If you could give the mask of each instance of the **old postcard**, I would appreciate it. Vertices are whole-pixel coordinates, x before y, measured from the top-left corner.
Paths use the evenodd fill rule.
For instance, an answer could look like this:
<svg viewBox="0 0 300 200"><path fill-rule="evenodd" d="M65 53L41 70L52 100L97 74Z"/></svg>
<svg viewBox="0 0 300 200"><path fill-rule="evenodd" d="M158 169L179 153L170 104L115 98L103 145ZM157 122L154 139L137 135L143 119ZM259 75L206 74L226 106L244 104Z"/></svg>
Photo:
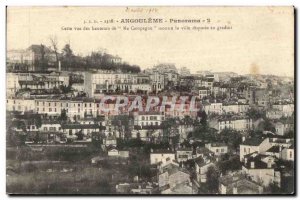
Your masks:
<svg viewBox="0 0 300 200"><path fill-rule="evenodd" d="M71 7L65 6L33 7L15 7L7 6L6 90L6 189L8 194L32 194L141 195L269 195L280 194L295 195L294 140L295 129L294 18L294 7Z"/></svg>

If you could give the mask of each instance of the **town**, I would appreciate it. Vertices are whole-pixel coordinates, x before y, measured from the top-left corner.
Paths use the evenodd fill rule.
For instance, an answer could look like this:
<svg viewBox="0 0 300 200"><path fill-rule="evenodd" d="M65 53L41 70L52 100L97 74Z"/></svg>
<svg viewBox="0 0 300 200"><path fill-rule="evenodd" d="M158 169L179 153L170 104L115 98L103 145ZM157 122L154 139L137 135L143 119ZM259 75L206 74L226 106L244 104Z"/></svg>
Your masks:
<svg viewBox="0 0 300 200"><path fill-rule="evenodd" d="M25 49L7 50L6 93L7 192L22 194L147 194L207 194L294 194L294 136L295 132L294 93L294 77L285 77L252 73L243 75L232 72L212 72L199 65L199 71L191 73L188 67L178 67L172 63L161 63L143 70L139 66L126 63L119 56L110 54L105 50L94 51L86 56L75 55L69 43L60 51L57 46L57 38L50 38L51 47L41 44L34 44Z"/></svg>

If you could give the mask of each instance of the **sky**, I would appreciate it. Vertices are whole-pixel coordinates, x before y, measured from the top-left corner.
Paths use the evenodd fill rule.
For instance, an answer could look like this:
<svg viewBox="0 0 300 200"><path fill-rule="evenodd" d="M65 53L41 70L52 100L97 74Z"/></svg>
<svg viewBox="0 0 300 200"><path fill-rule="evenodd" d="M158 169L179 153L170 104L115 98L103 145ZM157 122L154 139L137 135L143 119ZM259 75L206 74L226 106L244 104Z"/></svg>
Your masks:
<svg viewBox="0 0 300 200"><path fill-rule="evenodd" d="M93 51L106 48L110 54L119 55L125 62L138 65L143 69L151 67L159 63L174 63L178 68L187 67L193 72L204 70L210 70L214 72L230 71L242 74L271 74L283 76L294 76L294 12L292 7L169 7L140 7L141 9L134 7L82 7L7 7L7 49L23 49L33 44L44 44L50 47L49 36L57 36L59 49L69 42L75 54L86 55ZM93 26L97 27L117 25L122 27L126 25L130 28L132 26L145 27L153 24L122 24L118 23L108 24L83 24L88 20L129 19L160 18L164 20L175 19L210 19L213 26L224 26L233 27L229 30L183 31L154 30L145 32L134 30L126 31L122 30L112 31L75 31L74 27ZM165 22L156 26L168 27L175 26L180 27L186 25L192 26L200 24L172 24ZM64 27L72 27L72 31L61 30ZM153 9L149 14L149 8Z"/></svg>

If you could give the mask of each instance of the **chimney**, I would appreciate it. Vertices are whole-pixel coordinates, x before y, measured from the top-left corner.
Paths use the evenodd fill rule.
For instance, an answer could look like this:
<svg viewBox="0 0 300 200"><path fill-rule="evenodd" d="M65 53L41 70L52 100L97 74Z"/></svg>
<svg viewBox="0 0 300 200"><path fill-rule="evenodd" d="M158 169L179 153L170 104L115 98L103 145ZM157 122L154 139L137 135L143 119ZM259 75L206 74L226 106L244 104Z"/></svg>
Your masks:
<svg viewBox="0 0 300 200"><path fill-rule="evenodd" d="M268 160L267 164L267 168L271 168L272 167L272 163L271 160Z"/></svg>
<svg viewBox="0 0 300 200"><path fill-rule="evenodd" d="M255 164L253 160L251 163L251 167L252 169L255 168Z"/></svg>
<svg viewBox="0 0 300 200"><path fill-rule="evenodd" d="M236 184L233 188L233 194L238 194L237 192L237 188Z"/></svg>

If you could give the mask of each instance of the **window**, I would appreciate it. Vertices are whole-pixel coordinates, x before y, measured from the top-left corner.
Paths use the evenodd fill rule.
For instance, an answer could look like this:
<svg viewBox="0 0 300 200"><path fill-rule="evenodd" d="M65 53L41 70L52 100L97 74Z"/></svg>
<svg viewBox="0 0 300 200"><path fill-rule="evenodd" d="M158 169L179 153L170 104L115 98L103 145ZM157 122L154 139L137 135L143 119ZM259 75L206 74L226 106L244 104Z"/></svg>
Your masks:
<svg viewBox="0 0 300 200"><path fill-rule="evenodd" d="M52 108L49 108L49 112L52 112Z"/></svg>
<svg viewBox="0 0 300 200"><path fill-rule="evenodd" d="M44 131L47 131L47 127L44 127Z"/></svg>
<svg viewBox="0 0 300 200"><path fill-rule="evenodd" d="M293 154L291 150L290 152L290 158L294 157L293 156Z"/></svg>

